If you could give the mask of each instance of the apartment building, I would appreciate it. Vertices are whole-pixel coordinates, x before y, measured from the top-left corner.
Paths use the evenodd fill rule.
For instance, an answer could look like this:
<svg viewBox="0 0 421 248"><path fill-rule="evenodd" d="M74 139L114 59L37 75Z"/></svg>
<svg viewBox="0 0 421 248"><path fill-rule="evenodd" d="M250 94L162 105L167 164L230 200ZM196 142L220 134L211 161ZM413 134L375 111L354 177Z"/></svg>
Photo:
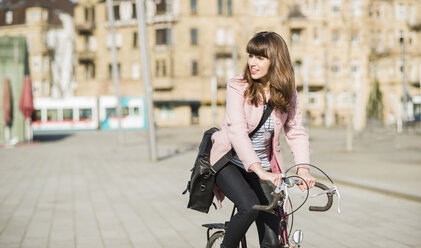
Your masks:
<svg viewBox="0 0 421 248"><path fill-rule="evenodd" d="M0 2L0 36L21 36L26 38L26 44L28 55L28 61L29 71L32 81L34 97L47 96L51 96L54 88L57 92L61 91L60 85L54 83L52 74L52 64L55 58L54 47L49 44L48 39L52 32L63 29L62 14L72 16L74 4L69 0L4 0ZM56 95L61 97L61 94Z"/></svg>
<svg viewBox="0 0 421 248"><path fill-rule="evenodd" d="M419 0L287 0L146 0L145 4L156 124L160 126L185 126L193 124L209 125L219 123L224 117L225 89L227 79L243 70L247 59L245 48L247 42L257 31L268 30L280 33L288 43L294 66L301 107L308 121L315 125L343 124L352 117L355 129L361 129L366 124L366 106L373 83L377 80L383 93L384 121L390 124L395 123L402 114L403 81L407 82L408 108L418 112L421 107L411 100L420 95L419 79L421 59L420 15L416 15L421 9ZM77 58L75 67L76 95L114 95L114 86L111 74L111 39L105 0L79 0L74 11L77 34L75 42ZM113 1L119 74L121 96L144 96L140 57L135 6L135 0ZM400 40L405 42L405 51L403 54ZM217 107L212 107L212 102L217 102ZM407 77L403 80L403 69Z"/></svg>

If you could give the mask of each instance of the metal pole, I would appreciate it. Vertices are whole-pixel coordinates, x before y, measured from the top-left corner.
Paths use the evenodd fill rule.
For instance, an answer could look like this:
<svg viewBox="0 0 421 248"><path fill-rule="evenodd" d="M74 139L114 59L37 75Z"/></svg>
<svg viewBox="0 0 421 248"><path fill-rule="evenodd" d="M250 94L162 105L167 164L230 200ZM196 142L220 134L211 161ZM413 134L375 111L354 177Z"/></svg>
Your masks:
<svg viewBox="0 0 421 248"><path fill-rule="evenodd" d="M237 46L235 45L233 45L232 57L233 63L233 68L234 70L233 71L235 77L237 74L238 59L238 55Z"/></svg>
<svg viewBox="0 0 421 248"><path fill-rule="evenodd" d="M309 123L309 119L308 112L309 106L308 108L309 100L309 85L308 80L309 82L308 69L308 62L306 56L303 60L303 86L304 104L304 122L307 126Z"/></svg>
<svg viewBox="0 0 421 248"><path fill-rule="evenodd" d="M327 48L326 46L324 53L324 87L325 105L325 126L328 127L330 126L330 115L329 110L330 112L329 102L329 98L328 96L329 92L328 88L329 84L328 80L328 53Z"/></svg>
<svg viewBox="0 0 421 248"><path fill-rule="evenodd" d="M119 78L119 74L117 66L117 54L115 37L114 20L114 16L113 9L112 0L107 0L107 5L108 17L111 39L111 44L112 66L112 76L114 84L116 101L117 101L117 107L116 109L118 121L118 138L119 144L123 144L123 137L121 125L121 106L120 95Z"/></svg>
<svg viewBox="0 0 421 248"><path fill-rule="evenodd" d="M400 42L402 46L402 74L403 92L403 118L404 124L407 120L408 122L407 103L407 88L406 69L406 52L405 41L403 37L401 37L400 40Z"/></svg>
<svg viewBox="0 0 421 248"><path fill-rule="evenodd" d="M144 0L136 0L136 11L138 19L138 33L140 44L140 55L142 63L142 73L143 81L145 92L145 97L147 110L149 145L150 159L155 162L158 159L157 154L156 140L155 129L154 112L152 96L153 93L151 85L151 80L149 59L148 46L147 35L147 31L145 17L145 13Z"/></svg>
<svg viewBox="0 0 421 248"><path fill-rule="evenodd" d="M216 60L215 55L213 55L212 62L212 67L211 86L211 102L212 120L212 125L215 126L217 125L217 87L216 68L216 64L215 66Z"/></svg>

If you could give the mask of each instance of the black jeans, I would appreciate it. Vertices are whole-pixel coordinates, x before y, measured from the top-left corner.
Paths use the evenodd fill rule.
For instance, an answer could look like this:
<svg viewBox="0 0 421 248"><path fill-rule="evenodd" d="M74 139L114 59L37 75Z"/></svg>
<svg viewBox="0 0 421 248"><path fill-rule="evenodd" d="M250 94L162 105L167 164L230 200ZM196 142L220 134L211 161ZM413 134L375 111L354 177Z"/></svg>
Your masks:
<svg viewBox="0 0 421 248"><path fill-rule="evenodd" d="M255 205L267 205L271 199L271 194L272 190L269 186L259 179L255 173L248 173L243 169L232 163L228 163L222 170L217 173L216 178L216 184L220 189L237 207L238 211L231 219L227 227L223 242L220 248L236 248L250 226L255 220L258 231L260 247L269 248L274 248L279 246L278 233L279 229L279 225L277 216L263 211L254 210L251 208Z"/></svg>

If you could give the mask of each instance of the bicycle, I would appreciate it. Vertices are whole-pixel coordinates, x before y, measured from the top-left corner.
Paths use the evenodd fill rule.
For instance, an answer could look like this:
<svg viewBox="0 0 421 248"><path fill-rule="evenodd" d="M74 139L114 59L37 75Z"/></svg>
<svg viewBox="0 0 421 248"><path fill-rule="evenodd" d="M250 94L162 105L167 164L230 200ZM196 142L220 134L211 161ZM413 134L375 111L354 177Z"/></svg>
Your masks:
<svg viewBox="0 0 421 248"><path fill-rule="evenodd" d="M273 200L267 205L256 205L252 208L261 211L265 211L276 214L279 220L279 241L280 247L287 248L299 248L303 238L303 232L300 230L296 230L293 235L291 243L290 240L290 233L293 227L293 214L302 207L309 197L309 189L306 190L306 196L303 202L294 210L292 209L292 205L288 189L305 181L297 175L290 176L286 176L286 173L293 168L301 164L297 164L288 169L282 176L282 183L277 187L270 182L268 182L273 190ZM316 197L325 194L327 195L327 202L325 206L310 206L308 210L312 211L323 212L329 210L333 203L333 196L337 194L338 200L338 211L340 214L340 195L338 187L333 182L327 174L317 167L310 164L305 164L316 169L322 173L332 184L333 186L330 188L318 181L315 183L315 187L320 188L321 192L310 197ZM213 223L203 224L202 226L207 228L207 239L206 248L219 248L225 234L225 230L229 222L229 221L222 223ZM240 244L242 248L247 248L246 235L241 240ZM288 231L288 217L291 216L291 221L290 228ZM234 206L231 214L231 218L235 214L236 206ZM288 214L287 208L289 202L291 210ZM218 230L211 235L212 230Z"/></svg>

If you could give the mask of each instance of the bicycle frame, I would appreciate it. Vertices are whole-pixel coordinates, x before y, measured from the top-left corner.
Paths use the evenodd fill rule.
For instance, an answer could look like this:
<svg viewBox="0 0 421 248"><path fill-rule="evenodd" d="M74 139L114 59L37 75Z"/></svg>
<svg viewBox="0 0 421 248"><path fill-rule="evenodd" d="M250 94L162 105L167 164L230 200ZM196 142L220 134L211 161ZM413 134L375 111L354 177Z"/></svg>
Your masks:
<svg viewBox="0 0 421 248"><path fill-rule="evenodd" d="M288 224L288 217L286 213L284 212L282 207L278 206L275 214L278 216L279 224L279 241L280 247L290 247L289 244L288 236L289 236L287 228ZM224 223L226 224L219 223L207 224L201 225L208 228L207 231L207 240L209 241L210 237L210 233L212 229L216 229L225 230L227 225L229 222L228 221ZM243 235L245 236L241 239L240 246L242 248L247 248L246 235ZM231 214L231 218L233 217L236 211L236 206L234 206Z"/></svg>

